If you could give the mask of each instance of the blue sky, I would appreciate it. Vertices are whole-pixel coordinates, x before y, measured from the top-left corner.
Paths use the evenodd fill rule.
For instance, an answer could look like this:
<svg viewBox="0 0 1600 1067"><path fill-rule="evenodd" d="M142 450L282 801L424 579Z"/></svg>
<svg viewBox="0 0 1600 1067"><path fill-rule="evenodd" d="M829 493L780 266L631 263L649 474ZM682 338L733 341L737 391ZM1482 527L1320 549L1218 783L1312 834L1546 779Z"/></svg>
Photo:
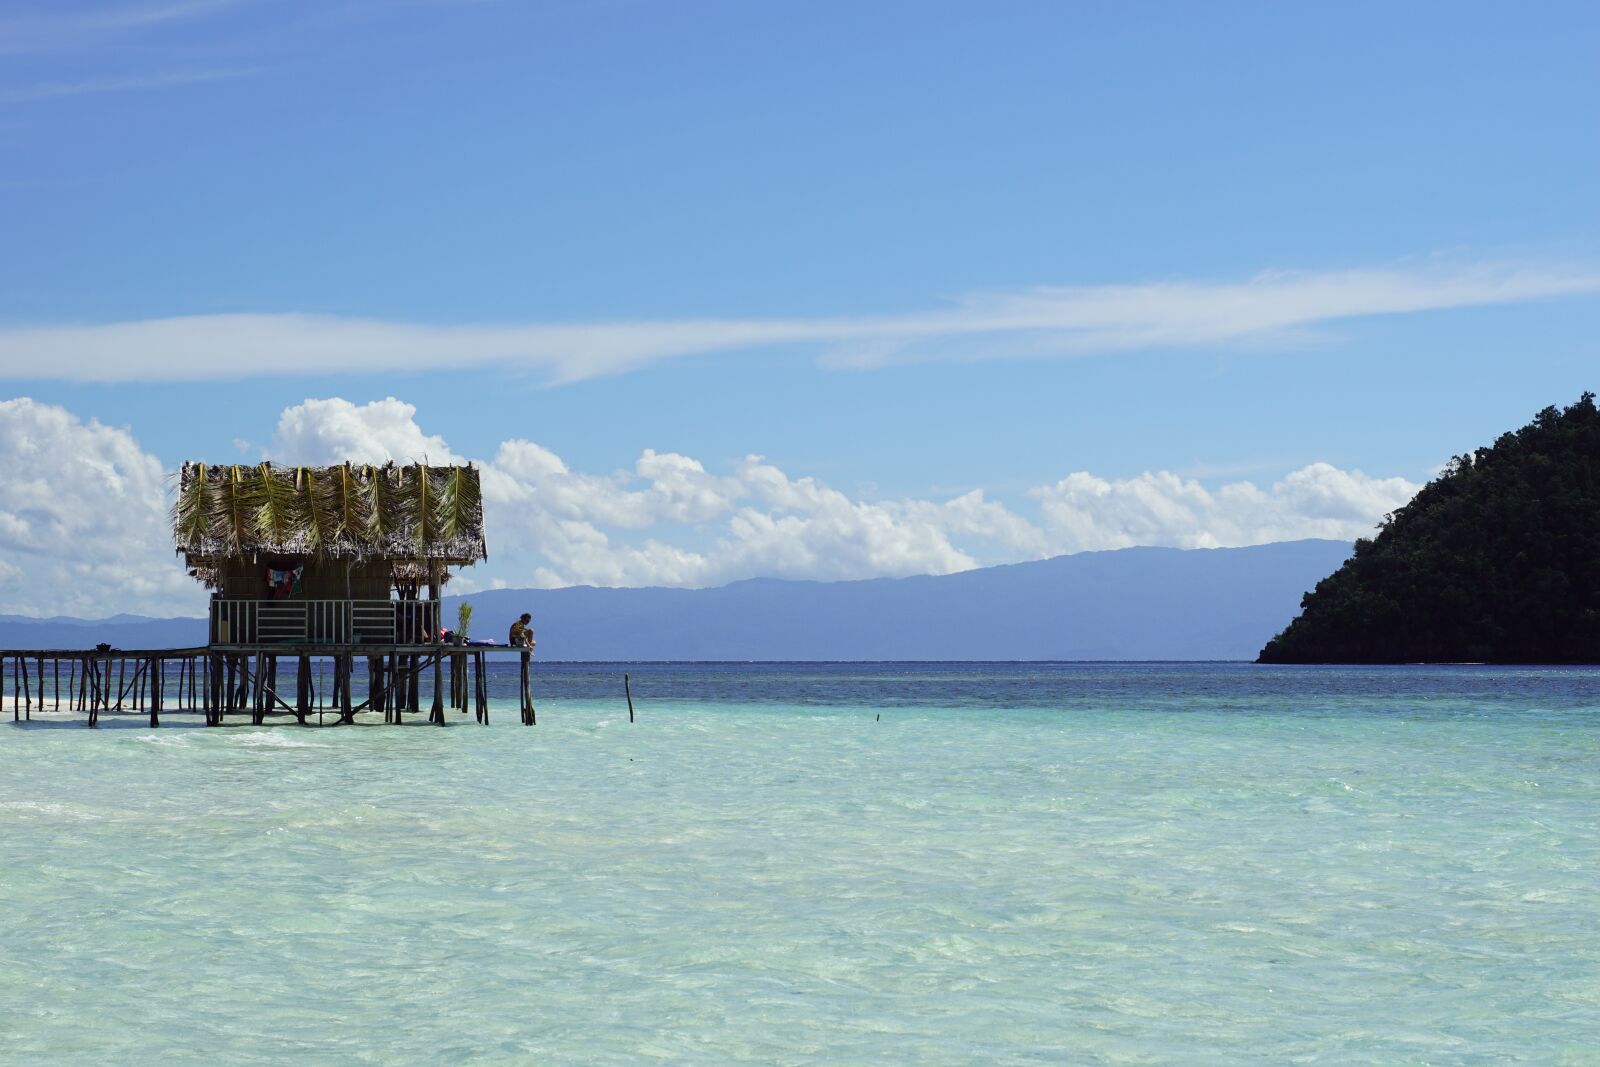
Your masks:
<svg viewBox="0 0 1600 1067"><path fill-rule="evenodd" d="M714 477L736 477L747 456L842 494L851 508L890 504L891 523L975 490L1050 535L963 543L950 523L940 529L956 552L873 555L836 567L823 544L688 571L546 559L537 523L506 536L513 548L486 573L501 581L707 582L766 572L831 577L910 572L1143 540L1202 545L1317 531L1294 523L1197 514L1169 529L1145 512L1082 513L1093 499L1145 499L1134 480L1164 471L1213 493L1245 479L1263 491L1313 464L1416 484L1445 459L1593 386L1600 339L1600 148L1592 113L1600 91L1600 8L1579 4L552 3L137 1L123 4L8 4L0 9L0 219L0 392L117 428L167 469L187 456L252 459L288 448L279 419L309 398L412 404L417 433L488 462L508 439L531 442L616 491L667 493L636 468L645 449L692 458ZM747 485L725 489L726 507L616 515L596 496L550 520L589 524L615 555L651 542L685 553L713 554L742 508L780 522L816 513ZM1055 528L1042 513L1050 487L1082 471L1114 487L1075 494ZM1336 533L1368 525L1393 488L1350 504ZM36 531L10 546L12 564L37 551L48 517L17 514ZM304 459L354 438L298 437ZM525 506L557 494L524 471Z"/></svg>

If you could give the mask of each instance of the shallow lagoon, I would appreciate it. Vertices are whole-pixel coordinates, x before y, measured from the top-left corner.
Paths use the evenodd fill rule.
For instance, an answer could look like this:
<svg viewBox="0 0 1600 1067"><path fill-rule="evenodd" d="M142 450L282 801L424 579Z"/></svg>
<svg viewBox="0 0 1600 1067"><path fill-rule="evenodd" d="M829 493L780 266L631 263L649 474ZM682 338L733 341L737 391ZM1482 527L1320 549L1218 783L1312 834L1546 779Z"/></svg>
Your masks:
<svg viewBox="0 0 1600 1067"><path fill-rule="evenodd" d="M96 732L45 722L0 729L0 1041L6 1063L1042 1063L1594 1063L1600 1037L1600 671L1477 668L1269 669L1235 665L867 665L631 665L639 722L628 724L619 666L543 665L538 676L539 727L517 726L510 673L497 679L493 726L452 714L451 726L186 729L195 719L169 714L154 733L132 718Z"/></svg>

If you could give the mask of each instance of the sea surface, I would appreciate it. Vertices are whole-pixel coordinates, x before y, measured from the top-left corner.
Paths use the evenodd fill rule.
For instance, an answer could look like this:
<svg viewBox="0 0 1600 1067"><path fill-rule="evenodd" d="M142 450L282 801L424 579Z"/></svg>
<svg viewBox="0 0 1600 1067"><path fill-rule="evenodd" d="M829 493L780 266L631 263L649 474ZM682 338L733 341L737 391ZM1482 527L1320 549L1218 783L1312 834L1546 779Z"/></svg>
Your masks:
<svg viewBox="0 0 1600 1067"><path fill-rule="evenodd" d="M1148 664L544 665L536 672L537 727L518 724L511 671L496 676L491 726L452 712L449 726L205 727L170 710L156 732L135 718L0 725L0 1063L33 1064L1600 1064L1600 672L1579 669L1321 668ZM627 670L638 716L630 725L621 677Z"/></svg>

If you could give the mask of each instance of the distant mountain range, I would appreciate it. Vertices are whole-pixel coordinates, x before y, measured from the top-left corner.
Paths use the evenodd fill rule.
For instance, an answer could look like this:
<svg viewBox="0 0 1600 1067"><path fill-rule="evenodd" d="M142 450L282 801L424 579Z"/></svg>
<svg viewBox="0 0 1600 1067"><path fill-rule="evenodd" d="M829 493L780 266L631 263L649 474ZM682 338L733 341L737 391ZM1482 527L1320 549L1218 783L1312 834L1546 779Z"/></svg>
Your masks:
<svg viewBox="0 0 1600 1067"><path fill-rule="evenodd" d="M522 610L533 613L541 658L561 660L1184 660L1249 659L1296 615L1302 595L1343 563L1353 547L1344 541L1306 540L1232 549L1135 548L1078 554L946 575L840 582L755 579L710 589L572 587L553 590L495 590L445 599L447 621L462 598L474 603L473 635L501 637ZM101 640L122 648L186 646L205 642L205 621L120 615L104 620L0 616L0 648L91 647Z"/></svg>
<svg viewBox="0 0 1600 1067"><path fill-rule="evenodd" d="M55 648L60 649L92 648L101 641L123 649L188 647L206 644L206 620L202 618L154 618L135 615L119 614L108 618L89 620L65 616L42 618L13 615L0 615L0 648L13 649Z"/></svg>

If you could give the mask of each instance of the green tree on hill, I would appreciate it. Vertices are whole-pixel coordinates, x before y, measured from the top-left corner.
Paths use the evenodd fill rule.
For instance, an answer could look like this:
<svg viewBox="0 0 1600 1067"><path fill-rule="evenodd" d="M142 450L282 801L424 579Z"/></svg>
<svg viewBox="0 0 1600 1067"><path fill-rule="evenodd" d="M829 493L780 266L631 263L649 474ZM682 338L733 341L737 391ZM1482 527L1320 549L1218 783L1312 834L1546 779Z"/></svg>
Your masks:
<svg viewBox="0 0 1600 1067"><path fill-rule="evenodd" d="M1302 613L1261 651L1260 663L1331 662L1382 663L1409 662L1600 663L1600 416L1591 393L1587 393L1563 411L1549 406L1525 426L1472 453L1458 456L1409 503L1386 518L1375 538L1358 540L1352 558L1302 599Z"/></svg>

